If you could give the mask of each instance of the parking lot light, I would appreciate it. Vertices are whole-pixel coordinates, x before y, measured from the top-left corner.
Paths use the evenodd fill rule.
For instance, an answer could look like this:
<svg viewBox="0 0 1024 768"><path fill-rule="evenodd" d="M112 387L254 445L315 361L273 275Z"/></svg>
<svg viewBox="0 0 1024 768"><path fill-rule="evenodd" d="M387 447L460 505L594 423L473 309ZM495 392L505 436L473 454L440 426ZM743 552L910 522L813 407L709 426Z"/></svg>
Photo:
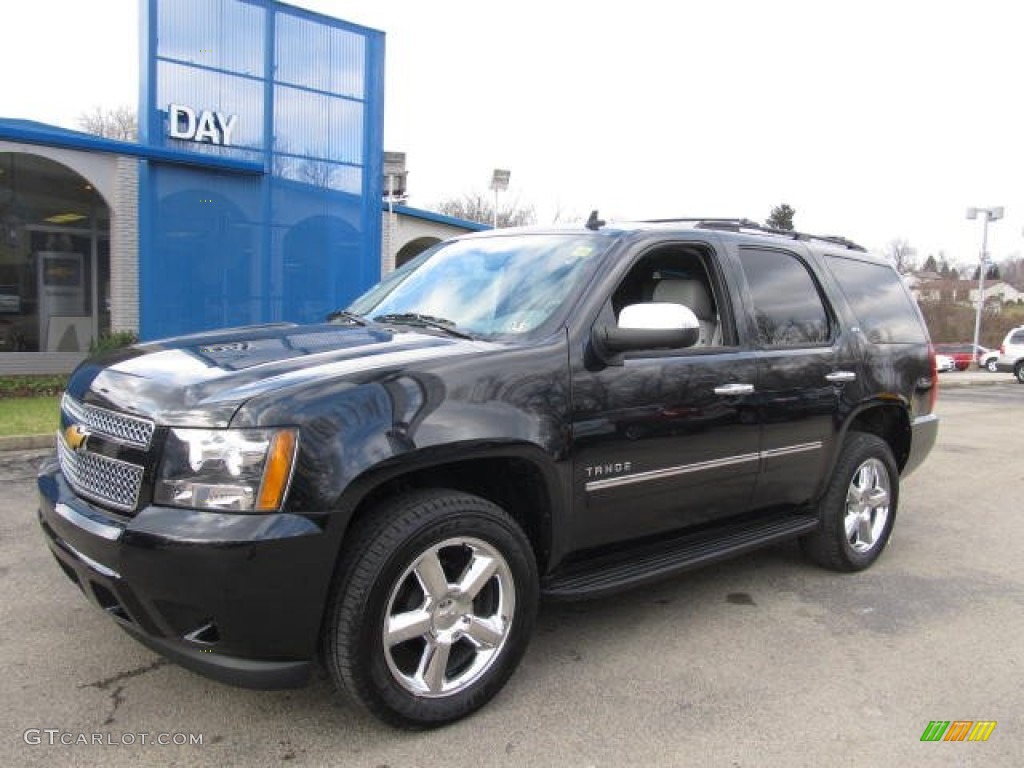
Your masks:
<svg viewBox="0 0 1024 768"><path fill-rule="evenodd" d="M1004 210L1002 206L987 208L979 208L971 207L967 209L966 215L967 219L976 219L980 215L983 221L983 231L982 246L980 256L978 293L973 344L972 349L976 351L970 367L974 371L978 368L976 353L979 343L981 315L984 302L984 279L986 267L988 263L987 244L987 234L989 222L1001 219L1004 215Z"/></svg>

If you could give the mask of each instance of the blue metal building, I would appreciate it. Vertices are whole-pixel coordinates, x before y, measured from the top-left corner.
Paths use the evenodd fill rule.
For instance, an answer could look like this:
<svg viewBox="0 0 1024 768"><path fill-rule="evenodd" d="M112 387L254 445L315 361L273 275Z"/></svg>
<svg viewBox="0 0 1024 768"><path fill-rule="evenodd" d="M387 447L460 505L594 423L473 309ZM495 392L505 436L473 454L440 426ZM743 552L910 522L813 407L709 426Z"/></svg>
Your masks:
<svg viewBox="0 0 1024 768"><path fill-rule="evenodd" d="M141 0L139 142L115 141L21 120L0 119L0 353L0 371L64 369L104 332L130 329L148 339L230 325L279 321L310 322L345 304L375 282L381 274L381 230L384 34L270 0Z"/></svg>
<svg viewBox="0 0 1024 768"><path fill-rule="evenodd" d="M146 147L172 150L190 159L181 163L143 158L139 171L139 248L147 256L140 264L140 333L147 338L219 326L282 320L306 322L318 319L355 296L379 278L384 34L267 0L146 0L142 17L142 92L140 100L140 141ZM223 161L215 168L203 163L212 157Z"/></svg>

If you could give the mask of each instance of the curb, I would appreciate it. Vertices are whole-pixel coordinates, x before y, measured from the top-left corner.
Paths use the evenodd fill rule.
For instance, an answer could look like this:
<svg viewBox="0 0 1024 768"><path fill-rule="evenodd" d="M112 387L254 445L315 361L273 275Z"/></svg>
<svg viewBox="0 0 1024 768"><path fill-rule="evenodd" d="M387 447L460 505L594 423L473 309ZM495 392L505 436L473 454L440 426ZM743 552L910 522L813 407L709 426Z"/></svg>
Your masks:
<svg viewBox="0 0 1024 768"><path fill-rule="evenodd" d="M1012 374L1000 374L986 373L983 378L948 378L940 375L939 386L940 391L951 389L980 387L1015 383L1016 380ZM965 376L965 373L958 373L949 372L946 376Z"/></svg>
<svg viewBox="0 0 1024 768"><path fill-rule="evenodd" d="M31 450L45 448L51 448L54 444L54 437L52 433L45 434L6 436L0 436L0 451L16 451Z"/></svg>

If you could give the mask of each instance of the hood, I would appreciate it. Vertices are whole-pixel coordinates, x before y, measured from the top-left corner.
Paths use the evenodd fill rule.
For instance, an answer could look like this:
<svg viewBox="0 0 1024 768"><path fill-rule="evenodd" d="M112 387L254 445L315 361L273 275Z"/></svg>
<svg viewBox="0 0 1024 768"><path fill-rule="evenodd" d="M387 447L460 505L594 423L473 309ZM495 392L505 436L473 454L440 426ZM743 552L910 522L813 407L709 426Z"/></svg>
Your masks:
<svg viewBox="0 0 1024 768"><path fill-rule="evenodd" d="M487 343L409 332L395 332L384 328L328 324L314 325L281 324L248 327L175 338L133 347L83 363L69 380L68 393L80 401L148 418L167 426L226 427L239 406L250 398L311 383L379 369L400 369L414 362L475 353L494 346Z"/></svg>

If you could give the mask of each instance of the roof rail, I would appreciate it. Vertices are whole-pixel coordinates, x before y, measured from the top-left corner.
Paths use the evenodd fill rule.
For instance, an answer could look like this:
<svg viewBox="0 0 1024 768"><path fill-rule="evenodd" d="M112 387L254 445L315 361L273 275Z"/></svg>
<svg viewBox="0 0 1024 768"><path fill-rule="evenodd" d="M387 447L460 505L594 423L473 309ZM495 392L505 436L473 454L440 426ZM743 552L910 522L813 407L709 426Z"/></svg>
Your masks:
<svg viewBox="0 0 1024 768"><path fill-rule="evenodd" d="M744 218L729 218L683 217L645 220L645 223L693 223L695 228L723 230L737 232L748 230L784 237L796 240L813 240L825 242L840 246L850 250L867 251L864 247L846 238L838 236L824 236L789 230L783 230L766 226L752 220Z"/></svg>

